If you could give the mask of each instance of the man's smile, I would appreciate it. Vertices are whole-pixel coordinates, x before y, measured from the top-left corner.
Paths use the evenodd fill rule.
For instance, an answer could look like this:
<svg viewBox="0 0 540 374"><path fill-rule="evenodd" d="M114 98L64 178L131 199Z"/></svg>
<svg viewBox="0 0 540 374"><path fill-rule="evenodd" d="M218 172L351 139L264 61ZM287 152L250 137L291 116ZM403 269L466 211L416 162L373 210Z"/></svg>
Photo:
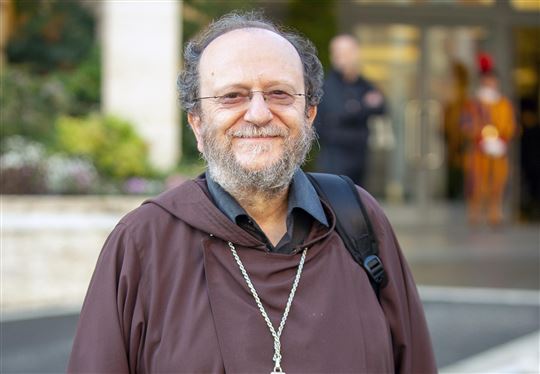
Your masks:
<svg viewBox="0 0 540 374"><path fill-rule="evenodd" d="M232 138L241 141L269 141L284 138L281 136L276 136L236 136Z"/></svg>

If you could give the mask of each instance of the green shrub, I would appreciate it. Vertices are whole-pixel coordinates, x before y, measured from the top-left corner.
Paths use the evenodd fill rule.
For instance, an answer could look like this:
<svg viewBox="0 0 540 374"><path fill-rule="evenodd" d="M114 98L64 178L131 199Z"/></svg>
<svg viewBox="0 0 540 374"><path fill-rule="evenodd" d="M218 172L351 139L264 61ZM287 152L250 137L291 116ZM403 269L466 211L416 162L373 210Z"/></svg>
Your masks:
<svg viewBox="0 0 540 374"><path fill-rule="evenodd" d="M11 1L13 8L12 20L14 28L6 42L4 53L7 62L0 71L1 86L0 95L0 105L2 112L0 135L2 139L17 135L44 144L49 151L54 141L54 125L58 115L75 115L80 116L99 109L100 97L101 71L100 50L95 41L95 20L88 7L77 1L53 0L26 0L22 1ZM5 152L1 145L0 153Z"/></svg>
<svg viewBox="0 0 540 374"><path fill-rule="evenodd" d="M2 112L0 135L2 139L16 135L40 142L50 147L54 140L54 130L56 118L61 115L85 115L91 111L99 109L100 95L100 69L99 50L96 45L94 52L89 55L88 59L71 72L63 72L45 75L32 74L25 66L9 66L3 69L0 75L1 84L0 97L0 105Z"/></svg>
<svg viewBox="0 0 540 374"><path fill-rule="evenodd" d="M64 83L67 91L70 95L72 102L69 108L69 114L76 115L84 115L92 111L99 110L101 91L101 55L99 46L95 45L84 60L74 69L69 72L62 72L59 74L60 78Z"/></svg>
<svg viewBox="0 0 540 374"><path fill-rule="evenodd" d="M56 124L56 133L58 149L68 154L88 157L93 161L99 173L104 176L117 180L135 176L149 176L153 174L148 161L148 147L136 133L130 123L121 119L112 116L102 117L94 114L83 118L64 116L60 117Z"/></svg>
<svg viewBox="0 0 540 374"><path fill-rule="evenodd" d="M2 88L0 92L0 106L2 110L2 123L0 127L0 136L4 139L10 136L19 135L49 145L52 140L55 119L59 112L67 112L70 105L70 98L61 80L53 76L41 76L29 74L25 69L8 68L3 69L0 76Z"/></svg>
<svg viewBox="0 0 540 374"><path fill-rule="evenodd" d="M94 43L95 27L96 23L92 14L78 1L52 0L33 0L31 1L13 1L15 22L16 28L11 37L7 42L5 53L9 63L26 64L33 72L44 73L58 69L69 69L77 65L84 59Z"/></svg>

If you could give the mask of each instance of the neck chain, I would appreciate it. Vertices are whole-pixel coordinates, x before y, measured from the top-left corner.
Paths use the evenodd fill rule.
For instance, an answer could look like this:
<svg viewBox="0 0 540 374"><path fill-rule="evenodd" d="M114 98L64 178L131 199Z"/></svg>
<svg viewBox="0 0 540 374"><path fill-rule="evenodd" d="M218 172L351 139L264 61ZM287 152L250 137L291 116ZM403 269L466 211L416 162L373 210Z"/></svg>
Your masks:
<svg viewBox="0 0 540 374"><path fill-rule="evenodd" d="M282 318L277 333L264 307L239 257L234 246L231 242L228 242L229 247L239 267L245 281L267 325L274 340L274 354L273 358L274 364L274 368L271 374L280 373L285 374L282 369L280 364L282 359L281 350L280 338L286 322L295 294L301 275L307 251L307 248L304 249L299 263L297 271Z"/></svg>

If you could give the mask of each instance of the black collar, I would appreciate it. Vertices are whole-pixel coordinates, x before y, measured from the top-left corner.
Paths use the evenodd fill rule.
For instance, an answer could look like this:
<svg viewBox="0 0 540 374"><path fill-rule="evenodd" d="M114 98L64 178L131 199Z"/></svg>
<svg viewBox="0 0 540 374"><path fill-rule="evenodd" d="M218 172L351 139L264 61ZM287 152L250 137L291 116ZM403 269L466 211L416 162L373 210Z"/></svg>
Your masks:
<svg viewBox="0 0 540 374"><path fill-rule="evenodd" d="M316 191L302 170L298 169L295 173L291 182L288 198L287 220L290 220L293 210L300 209L307 213L322 224L328 227L329 225L322 206ZM238 219L242 217L250 217L247 213L234 198L217 183L213 181L208 172L206 172L206 179L209 191L217 207L233 222L238 223Z"/></svg>

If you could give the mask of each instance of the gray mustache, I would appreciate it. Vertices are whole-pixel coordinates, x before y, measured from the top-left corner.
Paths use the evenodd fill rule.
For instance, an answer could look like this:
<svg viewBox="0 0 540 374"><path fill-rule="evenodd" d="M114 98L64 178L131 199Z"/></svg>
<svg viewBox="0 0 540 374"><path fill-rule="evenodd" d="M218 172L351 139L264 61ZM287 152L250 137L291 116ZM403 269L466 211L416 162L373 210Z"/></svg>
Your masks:
<svg viewBox="0 0 540 374"><path fill-rule="evenodd" d="M285 137L288 135L288 131L281 127L273 125L269 125L260 127L252 125L247 125L238 129L226 131L228 135L234 137L271 137L276 136Z"/></svg>

